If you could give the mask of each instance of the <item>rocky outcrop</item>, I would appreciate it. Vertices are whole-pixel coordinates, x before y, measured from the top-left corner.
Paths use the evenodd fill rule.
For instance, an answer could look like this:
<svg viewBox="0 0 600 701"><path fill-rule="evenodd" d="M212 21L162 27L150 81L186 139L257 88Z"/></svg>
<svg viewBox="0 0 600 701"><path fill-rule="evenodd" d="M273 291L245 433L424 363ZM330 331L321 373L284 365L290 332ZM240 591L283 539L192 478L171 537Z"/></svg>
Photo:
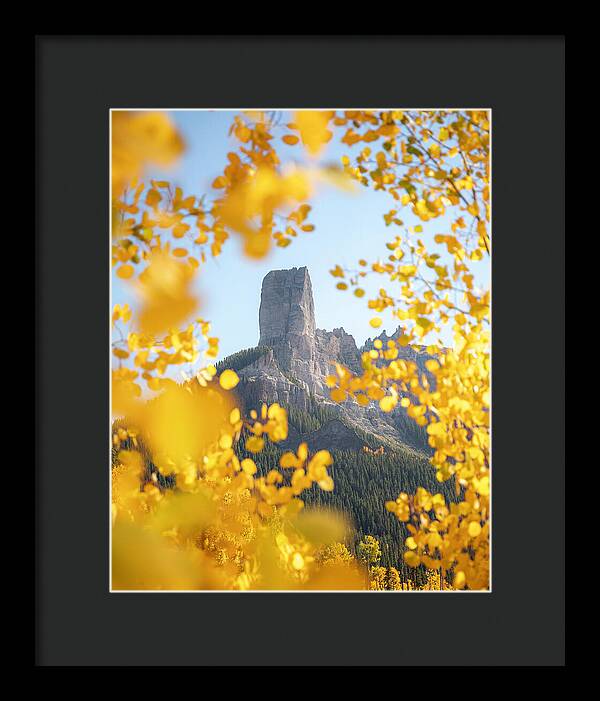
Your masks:
<svg viewBox="0 0 600 701"><path fill-rule="evenodd" d="M270 271L263 280L259 312L260 346L263 350L257 358L238 371L241 381L237 389L238 396L248 408L276 402L309 413L317 406L326 408L327 417L318 429L301 436L294 426L290 427L290 441L307 440L310 447L360 449L369 437L372 444L380 444L393 449L401 444L425 452L429 451L425 432L414 423L400 406L390 413L383 413L375 401L365 408L351 400L339 405L329 399L326 377L334 372L336 362L359 374L361 370L361 353L374 345L370 338L360 350L352 336L342 328L327 331L316 328L312 286L307 267ZM415 362L426 373L424 363L428 356L421 348L400 347L400 357ZM379 337L384 343L402 333L399 327L390 338L384 333Z"/></svg>
<svg viewBox="0 0 600 701"><path fill-rule="evenodd" d="M424 348L424 347L412 345L403 346L397 343L396 347L398 351L398 357L407 361L415 362L418 366L421 372L427 375L429 380L433 383L433 378L425 366L426 360L431 358ZM384 331L374 339L368 338L360 350L361 353L371 349L375 340L381 340L385 348L388 341L398 339L403 333L402 327L398 326L392 335L390 336Z"/></svg>
<svg viewBox="0 0 600 701"><path fill-rule="evenodd" d="M306 266L289 270L275 270L268 273L263 280L259 313L260 338L259 345L270 345L274 341L296 337L314 337L315 331L315 320L313 296L311 281Z"/></svg>
<svg viewBox="0 0 600 701"><path fill-rule="evenodd" d="M331 374L334 362L338 362L347 367L356 373L360 372L361 367L360 360L360 353L357 348L354 338L342 328L337 328L330 332L318 329L316 333L317 353L320 369L323 375Z"/></svg>
<svg viewBox="0 0 600 701"><path fill-rule="evenodd" d="M310 277L306 267L270 271L263 280L259 312L260 346L268 346L273 350L272 357L264 358L274 365L281 375L314 395L321 396L325 394L325 379L333 370L337 361L357 372L360 368L360 355L353 337L340 328L330 332L315 328L314 302Z"/></svg>

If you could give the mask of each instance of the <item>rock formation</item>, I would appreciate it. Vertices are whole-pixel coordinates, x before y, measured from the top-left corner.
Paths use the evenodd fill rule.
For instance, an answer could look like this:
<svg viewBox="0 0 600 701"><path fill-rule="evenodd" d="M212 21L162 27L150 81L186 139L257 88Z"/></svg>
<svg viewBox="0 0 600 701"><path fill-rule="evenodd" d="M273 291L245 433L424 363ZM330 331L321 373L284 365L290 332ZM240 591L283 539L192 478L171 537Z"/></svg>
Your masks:
<svg viewBox="0 0 600 701"><path fill-rule="evenodd" d="M302 337L314 337L315 331L315 324L314 305L311 281L306 266L289 270L275 270L268 273L263 280L259 313L260 338L259 345L268 345L272 342L287 338Z"/></svg>
<svg viewBox="0 0 600 701"><path fill-rule="evenodd" d="M291 422L288 442L293 445L305 439L311 447L342 449L359 449L368 442L373 446L383 445L392 449L401 445L429 453L426 434L406 414L405 410L399 406L392 412L385 414L374 401L364 408L351 400L341 404L331 401L325 379L335 371L335 363L339 363L360 374L362 352L373 347L371 338L360 350L351 335L342 328L327 331L316 328L312 287L307 267L270 271L263 280L259 313L260 337L254 360L236 369L241 380L236 393L248 409L276 402L287 408L310 414L318 412L322 423L312 432L301 432ZM429 356L414 347L404 347L399 350L403 358L417 363L424 373L424 362ZM401 334L399 328L390 338L384 333L380 337L384 342ZM227 368L228 358L221 365Z"/></svg>

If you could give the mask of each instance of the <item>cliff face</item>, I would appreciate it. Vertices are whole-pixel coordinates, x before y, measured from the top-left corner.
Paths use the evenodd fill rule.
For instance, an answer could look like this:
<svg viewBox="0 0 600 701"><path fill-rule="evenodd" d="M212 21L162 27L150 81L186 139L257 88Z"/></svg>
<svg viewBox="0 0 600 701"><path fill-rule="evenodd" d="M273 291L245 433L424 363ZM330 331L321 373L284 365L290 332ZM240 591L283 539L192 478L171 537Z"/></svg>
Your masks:
<svg viewBox="0 0 600 701"><path fill-rule="evenodd" d="M313 296L311 281L306 266L289 270L278 270L269 272L263 279L259 312L260 340L258 345L267 345L271 342L287 338L308 337L314 337L315 331L315 320Z"/></svg>
<svg viewBox="0 0 600 701"><path fill-rule="evenodd" d="M274 365L288 381L317 396L324 394L326 376L331 373L333 362L340 362L357 371L360 369L360 356L353 337L340 328L330 332L316 329L312 286L307 267L270 271L263 280L259 313L260 338L258 346L267 346L272 349L272 356L268 355L262 365L262 371L266 370L265 365Z"/></svg>
<svg viewBox="0 0 600 701"><path fill-rule="evenodd" d="M356 373L361 371L361 354L365 348L373 348L371 339L359 350L353 337L340 328L329 331L316 329L312 287L307 267L270 271L263 280L259 312L260 339L259 344L263 351L258 358L238 371L241 381L237 391L241 400L249 408L258 407L263 402L269 403L278 402L284 407L315 414L315 406L322 420L317 430L301 433L292 424L288 443L297 445L299 440L306 440L310 447L342 449L359 449L367 441L393 449L401 444L425 452L429 451L425 432L406 416L405 410L400 407L388 414L381 411L375 401L365 408L350 400L340 405L330 401L324 378L335 371L335 363L340 363ZM424 371L424 362L429 356L409 347L401 348L401 357L416 362ZM389 338L383 333L381 339L385 342ZM392 338L400 333L399 328Z"/></svg>

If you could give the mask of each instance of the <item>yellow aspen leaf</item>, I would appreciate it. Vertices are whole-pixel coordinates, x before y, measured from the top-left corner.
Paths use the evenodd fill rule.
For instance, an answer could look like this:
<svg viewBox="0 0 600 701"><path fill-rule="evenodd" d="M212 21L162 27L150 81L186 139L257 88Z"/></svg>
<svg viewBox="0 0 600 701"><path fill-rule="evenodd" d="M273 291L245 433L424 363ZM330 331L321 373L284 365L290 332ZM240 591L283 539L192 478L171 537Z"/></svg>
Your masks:
<svg viewBox="0 0 600 701"><path fill-rule="evenodd" d="M295 123L300 132L302 141L310 155L315 156L321 151L323 147L332 137L332 132L327 129L328 122L331 115L327 112L311 110L303 110L295 113Z"/></svg>
<svg viewBox="0 0 600 701"><path fill-rule="evenodd" d="M173 231L172 231L174 238L182 238L185 234L190 228L190 225L183 223L179 223L173 227Z"/></svg>
<svg viewBox="0 0 600 701"><path fill-rule="evenodd" d="M162 199L161 194L155 189L151 189L147 192L146 199L146 204L151 207L155 207L159 204Z"/></svg>
<svg viewBox="0 0 600 701"><path fill-rule="evenodd" d="M180 156L184 149L184 143L168 115L162 112L140 112L121 110L116 110L111 113L112 127L112 190L114 196L118 196L126 186L135 188L137 180L141 178L147 165L152 163L161 166L168 166ZM136 203L141 193L140 182L134 195Z"/></svg>
<svg viewBox="0 0 600 701"><path fill-rule="evenodd" d="M381 387L377 386L370 386L367 391L368 396L372 399L378 401L385 396L385 391Z"/></svg>
<svg viewBox="0 0 600 701"><path fill-rule="evenodd" d="M134 268L131 264L126 264L121 266L117 270L117 276L123 279L128 279L132 277L134 273Z"/></svg>
<svg viewBox="0 0 600 701"><path fill-rule="evenodd" d="M237 138L243 143L247 143L252 136L252 131L248 127L243 124L239 124L237 129L235 133Z"/></svg>
<svg viewBox="0 0 600 701"><path fill-rule="evenodd" d="M132 311L128 304L125 304L122 309L121 312L121 320L125 323L126 323L130 320L132 315Z"/></svg>
<svg viewBox="0 0 600 701"><path fill-rule="evenodd" d="M456 589L463 589L466 583L466 577L464 571L457 571L454 576L453 585Z"/></svg>
<svg viewBox="0 0 600 701"><path fill-rule="evenodd" d="M489 476L486 475L476 482L476 489L479 494L483 496L489 496L490 492L490 487Z"/></svg>
<svg viewBox="0 0 600 701"><path fill-rule="evenodd" d="M299 138L294 135L288 134L284 136L283 135L282 140L283 142L289 145L294 145L298 143L299 142Z"/></svg>
<svg viewBox="0 0 600 701"><path fill-rule="evenodd" d="M188 252L188 250L184 248L176 248L172 250L172 254L176 257L183 257L187 256Z"/></svg>
<svg viewBox="0 0 600 701"><path fill-rule="evenodd" d="M331 391L330 395L332 400L336 402L342 402L345 400L346 396L346 392L343 390L338 388Z"/></svg>
<svg viewBox="0 0 600 701"><path fill-rule="evenodd" d="M228 184L228 179L224 176L219 176L213 181L212 186L215 189L221 189L226 188Z"/></svg>
<svg viewBox="0 0 600 701"><path fill-rule="evenodd" d="M270 470L266 478L267 484L278 484L283 481L283 477L281 473L276 470Z"/></svg>
<svg viewBox="0 0 600 701"><path fill-rule="evenodd" d="M392 411L395 407L397 403L397 400L394 396L387 395L379 401L379 405L382 410L387 413Z"/></svg>
<svg viewBox="0 0 600 701"><path fill-rule="evenodd" d="M221 387L226 390L230 390L236 387L239 382L239 378L235 371L229 369L225 369L219 377L219 382Z"/></svg>
<svg viewBox="0 0 600 701"><path fill-rule="evenodd" d="M149 265L139 276L138 292L143 301L143 305L138 316L139 325L143 333L154 335L176 327L195 312L198 306L198 300L190 291L194 272L191 267L174 259L166 250L154 252Z"/></svg>
<svg viewBox="0 0 600 701"><path fill-rule="evenodd" d="M370 325L374 328L379 328L382 324L382 319L378 317L375 317L370 320Z"/></svg>
<svg viewBox="0 0 600 701"><path fill-rule="evenodd" d="M474 446L469 449L469 456L474 460L482 464L483 464L485 457L484 453L478 446Z"/></svg>
<svg viewBox="0 0 600 701"><path fill-rule="evenodd" d="M296 468L301 467L302 463L298 458L293 452L286 452L281 456L280 461L280 466L285 469Z"/></svg>
<svg viewBox="0 0 600 701"><path fill-rule="evenodd" d="M332 478L328 475L317 481L318 486L324 491L333 491L334 487L334 483Z"/></svg>
<svg viewBox="0 0 600 701"><path fill-rule="evenodd" d="M246 442L245 446L248 451L253 453L257 453L263 450L264 444L264 439L260 437L256 436L251 436Z"/></svg>
<svg viewBox="0 0 600 701"><path fill-rule="evenodd" d="M438 532L434 532L429 535L427 542L431 553L431 549L434 549L438 547L442 544L442 539Z"/></svg>
<svg viewBox="0 0 600 701"><path fill-rule="evenodd" d="M398 271L401 275L405 277L409 277L414 276L417 270L416 266L411 264L409 265L404 265L399 267Z"/></svg>
<svg viewBox="0 0 600 701"><path fill-rule="evenodd" d="M427 434L434 436L441 436L445 434L446 428L444 423L438 421L430 423L427 427Z"/></svg>
<svg viewBox="0 0 600 701"><path fill-rule="evenodd" d="M220 437L219 442L219 447L224 450L231 448L233 443L232 436L228 434L225 434Z"/></svg>
<svg viewBox="0 0 600 701"><path fill-rule="evenodd" d="M254 475L257 471L257 467L252 459L247 458L241 461L241 467L244 472L249 475Z"/></svg>
<svg viewBox="0 0 600 701"><path fill-rule="evenodd" d="M470 537L474 538L480 535L482 529L480 523L476 522L477 521L473 521L469 524L468 528L468 532Z"/></svg>
<svg viewBox="0 0 600 701"><path fill-rule="evenodd" d="M420 558L413 550L409 550L404 553L404 559L407 564L411 567L417 567L420 563Z"/></svg>
<svg viewBox="0 0 600 701"><path fill-rule="evenodd" d="M308 447L307 443L302 442L298 447L297 452L298 457L300 461L305 462L308 456Z"/></svg>

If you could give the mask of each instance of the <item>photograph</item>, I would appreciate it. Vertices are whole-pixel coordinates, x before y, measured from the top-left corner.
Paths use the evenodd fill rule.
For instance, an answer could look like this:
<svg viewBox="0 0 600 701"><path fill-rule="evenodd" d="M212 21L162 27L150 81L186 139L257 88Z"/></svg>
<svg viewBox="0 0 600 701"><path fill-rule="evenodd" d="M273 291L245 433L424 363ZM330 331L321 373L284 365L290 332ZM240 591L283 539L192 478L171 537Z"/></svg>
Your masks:
<svg viewBox="0 0 600 701"><path fill-rule="evenodd" d="M234 592L488 593L492 591L491 388L492 109L488 106L322 108L158 109L111 108L107 114L110 172L107 219L110 223L110 364L107 457L111 592Z"/></svg>

